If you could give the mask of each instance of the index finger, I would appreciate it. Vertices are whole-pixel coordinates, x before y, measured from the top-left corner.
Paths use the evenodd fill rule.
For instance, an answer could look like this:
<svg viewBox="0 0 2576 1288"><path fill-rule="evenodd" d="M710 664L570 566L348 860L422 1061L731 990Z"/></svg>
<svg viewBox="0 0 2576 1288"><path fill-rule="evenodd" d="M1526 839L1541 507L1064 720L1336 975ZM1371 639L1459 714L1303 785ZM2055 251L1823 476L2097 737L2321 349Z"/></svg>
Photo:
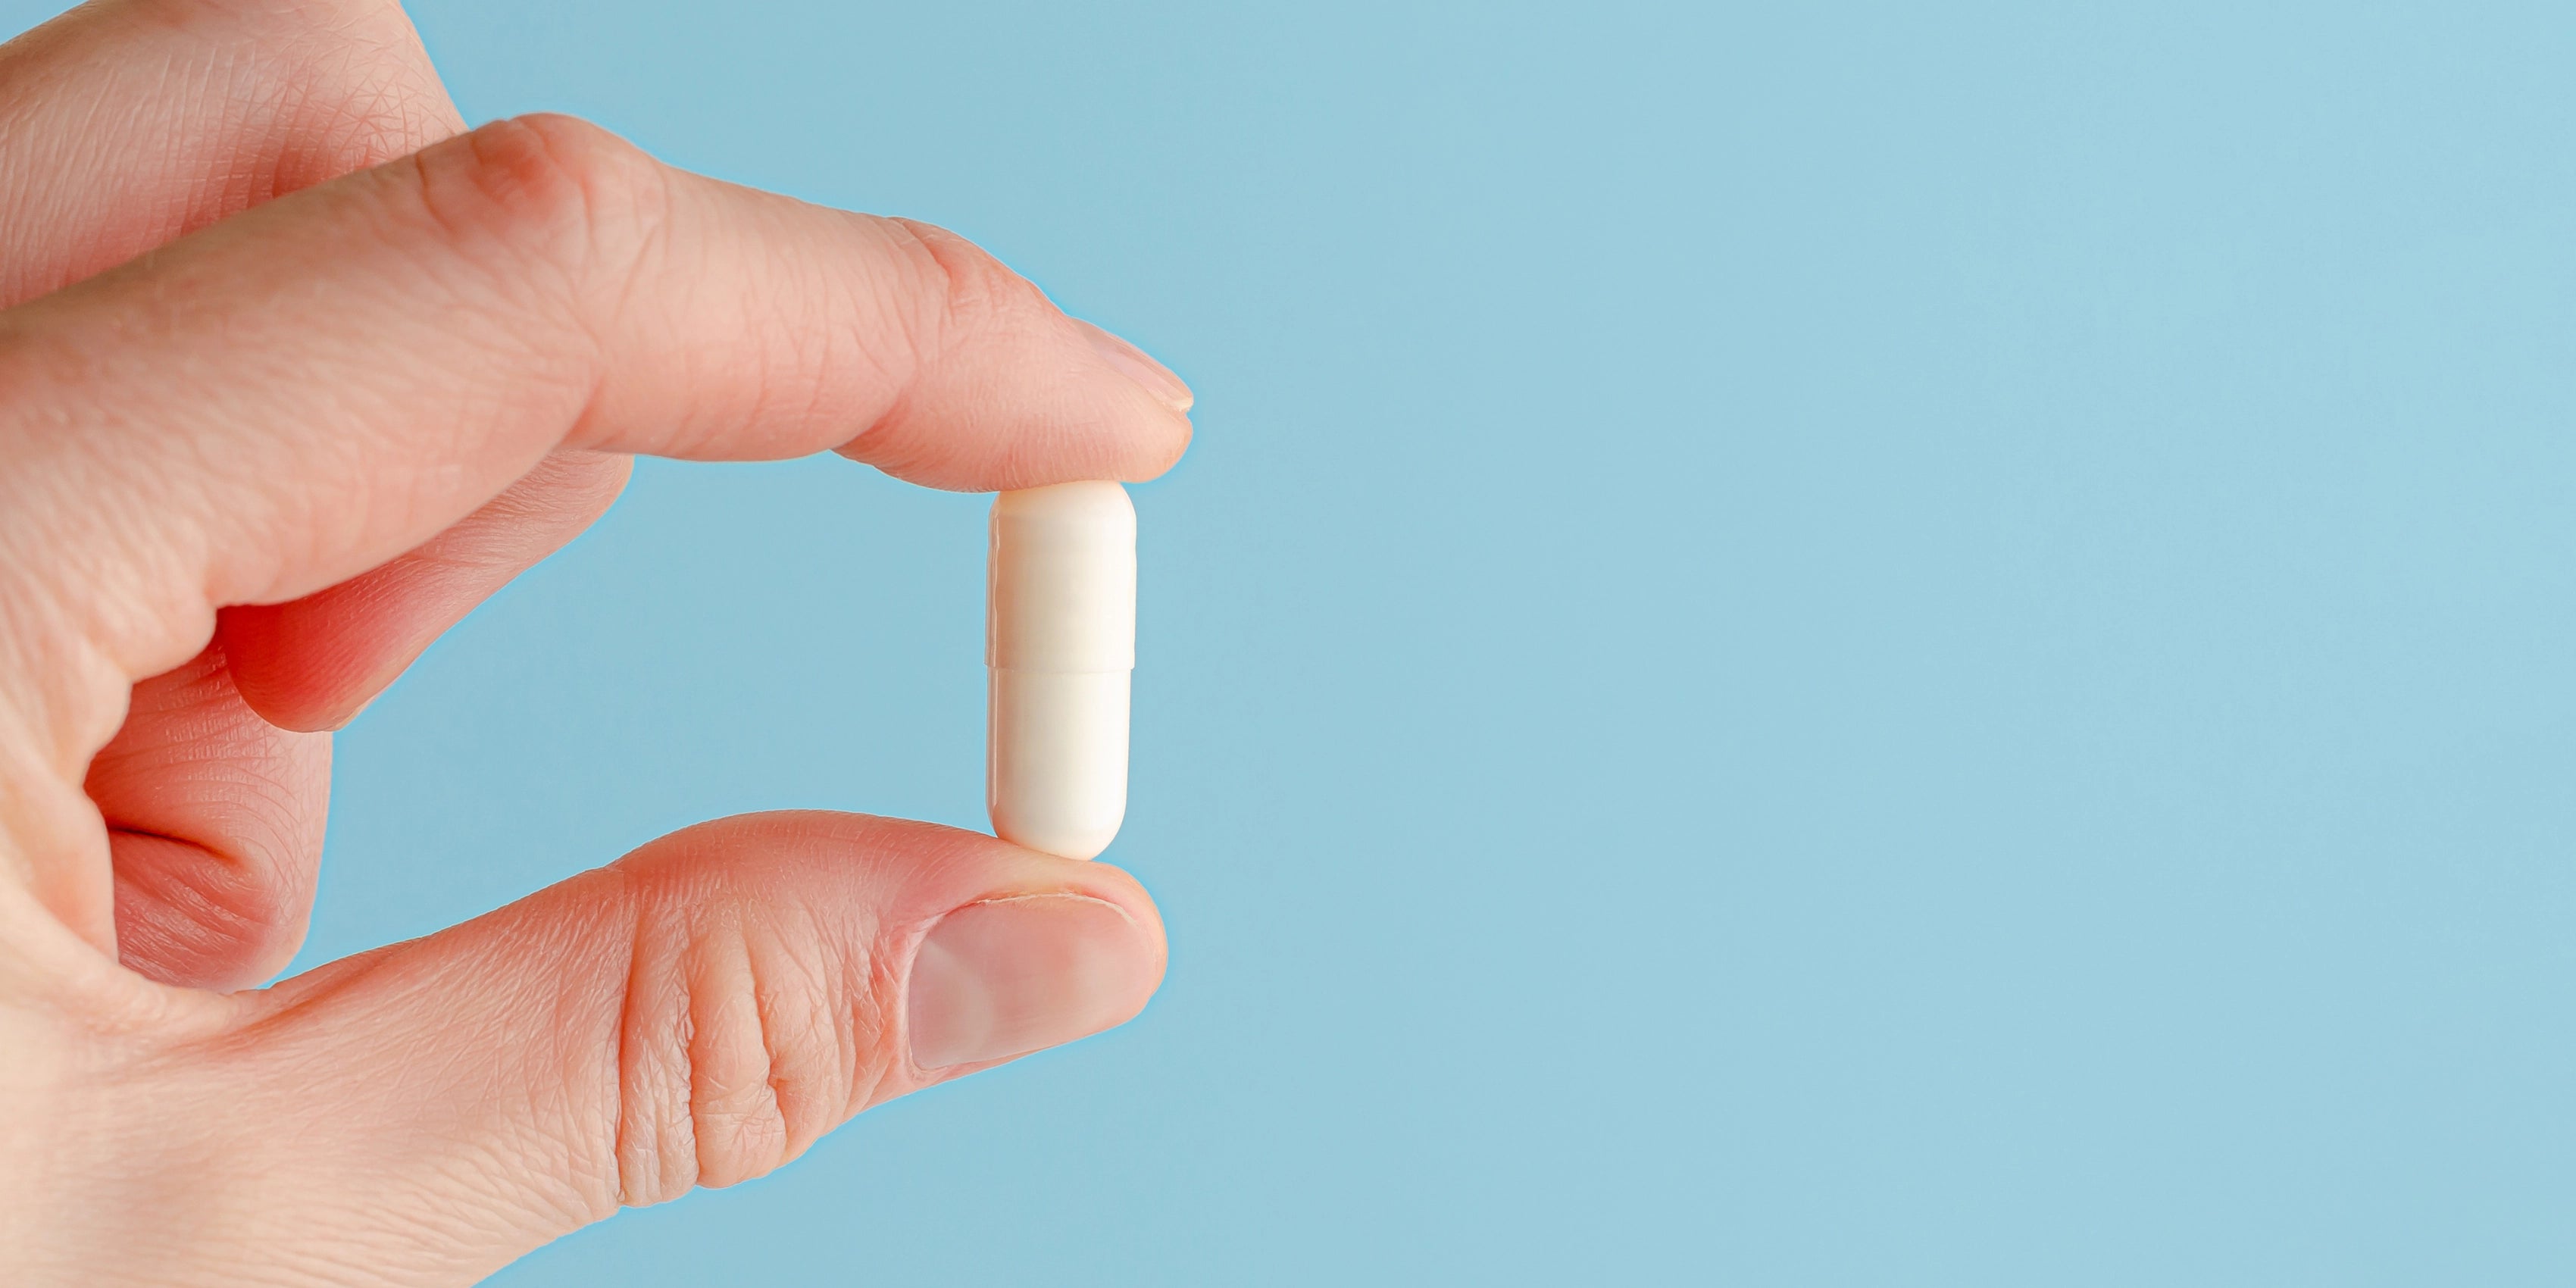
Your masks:
<svg viewBox="0 0 2576 1288"><path fill-rule="evenodd" d="M914 482L954 489L1005 489L1085 477L1143 479L1167 469L1188 441L1187 390L1139 353L1060 312L1034 287L955 235L925 225L826 209L668 169L599 129L562 117L498 122L415 155L260 207L90 281L0 315L0 544L24 556L83 568L82 597L157 609L154 628L102 640L136 678L168 668L200 646L214 606L289 600L379 564L462 518L559 446L709 459L774 459L834 448Z"/></svg>

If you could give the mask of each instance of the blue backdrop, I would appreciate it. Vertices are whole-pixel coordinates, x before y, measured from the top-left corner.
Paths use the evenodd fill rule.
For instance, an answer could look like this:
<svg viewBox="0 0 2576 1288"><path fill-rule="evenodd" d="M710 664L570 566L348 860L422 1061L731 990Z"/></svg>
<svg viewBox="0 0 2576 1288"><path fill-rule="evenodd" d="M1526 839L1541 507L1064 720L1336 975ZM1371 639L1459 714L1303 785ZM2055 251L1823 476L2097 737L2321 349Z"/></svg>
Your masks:
<svg viewBox="0 0 2576 1288"><path fill-rule="evenodd" d="M603 1284L2566 1284L2576 1267L2576 12L2555 4L1814 5L1789 13L1695 5L846 3L841 0L419 0L415 15L468 117L567 109L714 175L958 228L1196 384L1198 444L1169 478L1137 489L1144 575L1131 821L1112 853L1162 899L1174 942L1169 985L1126 1029L875 1110L769 1180L617 1217L502 1274L509 1288ZM610 518L445 639L346 735L310 963L458 921L694 820L746 809L829 806L981 826L981 497L921 493L824 457L761 468L648 465Z"/></svg>

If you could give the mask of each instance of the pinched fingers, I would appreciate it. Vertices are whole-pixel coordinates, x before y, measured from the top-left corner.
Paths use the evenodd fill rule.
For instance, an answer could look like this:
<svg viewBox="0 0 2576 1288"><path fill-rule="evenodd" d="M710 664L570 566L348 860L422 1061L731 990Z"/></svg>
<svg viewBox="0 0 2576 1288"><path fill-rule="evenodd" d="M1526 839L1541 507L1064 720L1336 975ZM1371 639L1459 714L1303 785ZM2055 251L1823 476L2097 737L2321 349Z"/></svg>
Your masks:
<svg viewBox="0 0 2576 1288"><path fill-rule="evenodd" d="M756 460L832 448L932 486L1003 489L1081 477L1147 478L1168 466L1188 441L1187 392L1152 364L1056 310L1040 292L961 239L925 226L828 210L666 169L598 129L561 117L501 122L400 161L274 201L90 281L0 315L0 596L0 627L39 668L0 678L0 698L32 734L18 746L76 793L82 766L121 718L125 683L169 669L204 647L222 605L282 603L331 586L412 550L484 505L560 449ZM61 853L88 802L65 797L36 826L40 892L60 916L104 939L105 855Z"/></svg>

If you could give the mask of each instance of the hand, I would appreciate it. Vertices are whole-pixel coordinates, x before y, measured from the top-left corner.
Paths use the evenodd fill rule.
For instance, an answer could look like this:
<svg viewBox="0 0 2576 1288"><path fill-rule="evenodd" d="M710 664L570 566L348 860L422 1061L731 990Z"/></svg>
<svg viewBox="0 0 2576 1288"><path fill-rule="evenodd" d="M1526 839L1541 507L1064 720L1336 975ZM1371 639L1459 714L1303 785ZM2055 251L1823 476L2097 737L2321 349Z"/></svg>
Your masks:
<svg viewBox="0 0 2576 1288"><path fill-rule="evenodd" d="M1127 1019L1160 981L1165 946L1154 906L1126 874L928 825L818 812L739 817L690 829L471 923L244 993L287 963L303 933L322 838L330 734L473 604L587 525L616 495L634 452L695 459L784 458L829 448L919 484L971 490L1159 474L1186 446L1188 393L1171 375L940 229L816 208L665 169L598 129L561 117L508 121L464 134L405 17L386 0L101 0L0 49L0 811L0 1278L12 1284L464 1283L615 1209L766 1173L869 1104Z"/></svg>

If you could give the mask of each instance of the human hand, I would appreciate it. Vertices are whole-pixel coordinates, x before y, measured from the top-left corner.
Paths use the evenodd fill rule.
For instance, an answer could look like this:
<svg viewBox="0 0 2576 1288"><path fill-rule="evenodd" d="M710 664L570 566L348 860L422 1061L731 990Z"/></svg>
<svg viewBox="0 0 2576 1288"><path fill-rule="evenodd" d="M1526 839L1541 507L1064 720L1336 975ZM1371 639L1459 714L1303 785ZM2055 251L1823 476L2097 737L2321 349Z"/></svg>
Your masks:
<svg viewBox="0 0 2576 1288"><path fill-rule="evenodd" d="M710 460L792 457L828 448L924 485L975 490L1159 474L1187 444L1187 390L1131 347L1058 313L1032 286L939 229L830 211L668 170L591 126L556 117L461 128L405 17L386 0L100 0L0 49L0 812L0 1277L12 1284L464 1283L615 1209L766 1173L860 1108L1131 1017L1160 980L1165 946L1153 904L1126 874L931 825L818 812L748 816L695 827L467 924L244 993L287 963L303 934L322 839L330 735L471 605L586 526L616 496L632 453Z"/></svg>

